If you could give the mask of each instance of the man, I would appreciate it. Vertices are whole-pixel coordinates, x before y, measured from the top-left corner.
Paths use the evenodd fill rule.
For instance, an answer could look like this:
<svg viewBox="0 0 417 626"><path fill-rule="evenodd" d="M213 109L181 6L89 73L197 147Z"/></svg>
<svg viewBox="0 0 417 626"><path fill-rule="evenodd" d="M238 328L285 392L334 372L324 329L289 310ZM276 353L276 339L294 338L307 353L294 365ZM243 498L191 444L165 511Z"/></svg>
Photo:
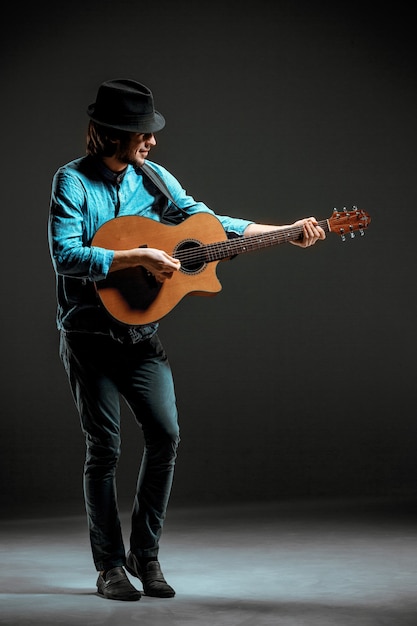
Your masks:
<svg viewBox="0 0 417 626"><path fill-rule="evenodd" d="M133 80L117 79L100 84L95 102L88 107L89 123L87 138L87 154L61 167L55 174L52 186L49 227L50 252L56 274L57 294L57 325L60 332L60 355L67 373L86 441L86 456L84 470L84 492L92 554L98 574L97 585L98 593L106 598L120 600L140 600L141 594L128 579L125 570L141 580L145 594L157 597L174 597L175 591L165 580L158 559L159 543L170 494L179 439L178 418L173 380L168 360L157 334L158 322L132 326L118 322L109 315L99 300L94 284L119 270L141 266L161 284L180 270L180 261L155 246L113 250L91 244L99 226L117 216L137 215L172 224L198 212L213 213L208 207L189 196L174 177L163 167L147 160L151 149L156 146L155 133L165 126L165 118L154 108L153 95L147 87ZM143 432L145 448L139 472L131 519L130 548L126 557L118 510L116 491L116 468L120 453L120 397L125 399ZM280 228L226 216L217 216L228 236L247 236ZM294 244L305 248L326 236L313 217L297 221L294 225L302 227L303 237ZM168 197L142 167L145 163L168 190Z"/></svg>

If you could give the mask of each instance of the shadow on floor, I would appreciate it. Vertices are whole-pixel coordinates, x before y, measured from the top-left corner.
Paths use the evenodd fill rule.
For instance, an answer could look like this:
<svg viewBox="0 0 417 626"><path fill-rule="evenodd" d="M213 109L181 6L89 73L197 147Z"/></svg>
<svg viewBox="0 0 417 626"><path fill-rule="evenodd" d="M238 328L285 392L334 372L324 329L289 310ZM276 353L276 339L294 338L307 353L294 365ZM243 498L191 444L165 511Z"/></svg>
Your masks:
<svg viewBox="0 0 417 626"><path fill-rule="evenodd" d="M0 522L1 566L0 624L11 626L103 625L180 626L417 626L417 518L413 509L385 503L331 503L287 503L171 510L165 526L160 557L165 576L178 592L175 598L167 600L144 597L138 602L116 602L103 599L96 594L96 573L92 565L85 522L83 516L39 519L13 519ZM129 521L127 513L123 518L123 527L127 538ZM131 578L134 585L139 586L139 581Z"/></svg>

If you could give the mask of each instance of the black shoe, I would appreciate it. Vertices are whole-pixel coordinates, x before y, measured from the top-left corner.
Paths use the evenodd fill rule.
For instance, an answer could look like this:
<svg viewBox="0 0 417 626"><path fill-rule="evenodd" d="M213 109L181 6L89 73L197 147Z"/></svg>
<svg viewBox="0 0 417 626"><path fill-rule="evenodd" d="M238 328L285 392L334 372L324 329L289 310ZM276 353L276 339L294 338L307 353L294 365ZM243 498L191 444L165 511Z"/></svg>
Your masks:
<svg viewBox="0 0 417 626"><path fill-rule="evenodd" d="M108 599L128 601L135 601L140 600L141 594L130 582L123 568L121 567L114 567L106 572L105 577L100 573L97 580L97 587L98 593Z"/></svg>
<svg viewBox="0 0 417 626"><path fill-rule="evenodd" d="M127 557L126 570L132 575L138 578L142 581L144 592L147 596L165 598L169 598L175 596L175 591L166 581L161 570L159 562L156 560L148 562L146 566L142 569L137 558L129 550Z"/></svg>

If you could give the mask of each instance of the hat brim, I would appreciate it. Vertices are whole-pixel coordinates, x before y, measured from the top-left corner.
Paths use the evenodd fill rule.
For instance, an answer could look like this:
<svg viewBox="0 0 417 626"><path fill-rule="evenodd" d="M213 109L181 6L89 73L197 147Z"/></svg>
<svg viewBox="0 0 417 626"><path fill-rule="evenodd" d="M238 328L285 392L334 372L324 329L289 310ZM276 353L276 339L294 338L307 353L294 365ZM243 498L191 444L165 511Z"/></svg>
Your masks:
<svg viewBox="0 0 417 626"><path fill-rule="evenodd" d="M143 120L138 119L134 121L117 122L113 123L103 120L95 116L95 104L91 104L87 109L87 113L91 120L98 124L108 128L112 128L129 132L140 133L156 132L163 129L165 125L165 118L158 111L154 111L154 114L151 119Z"/></svg>

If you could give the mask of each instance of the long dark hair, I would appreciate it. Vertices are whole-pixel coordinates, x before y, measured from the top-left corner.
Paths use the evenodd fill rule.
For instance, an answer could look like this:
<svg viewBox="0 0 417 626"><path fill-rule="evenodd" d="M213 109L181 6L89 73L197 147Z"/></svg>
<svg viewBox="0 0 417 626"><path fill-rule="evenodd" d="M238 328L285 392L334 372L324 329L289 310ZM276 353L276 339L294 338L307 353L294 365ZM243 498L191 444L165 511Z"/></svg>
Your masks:
<svg viewBox="0 0 417 626"><path fill-rule="evenodd" d="M91 156L100 157L109 157L114 155L117 149L116 140L120 140L123 143L128 142L131 134L130 132L112 128L108 128L99 124L98 124L91 120L88 127L86 141L86 153Z"/></svg>

